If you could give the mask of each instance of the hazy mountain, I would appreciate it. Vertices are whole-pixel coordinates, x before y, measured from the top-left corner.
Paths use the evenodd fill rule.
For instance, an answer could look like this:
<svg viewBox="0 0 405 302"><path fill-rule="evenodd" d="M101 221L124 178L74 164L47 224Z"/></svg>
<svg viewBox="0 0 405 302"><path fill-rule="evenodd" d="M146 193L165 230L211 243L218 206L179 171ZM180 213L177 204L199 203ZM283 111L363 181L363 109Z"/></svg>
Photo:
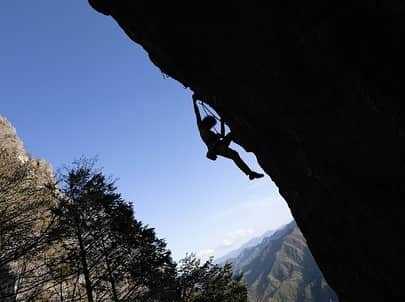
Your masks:
<svg viewBox="0 0 405 302"><path fill-rule="evenodd" d="M251 239L242 245L238 248L229 252L226 254L216 259L215 258L215 263L218 264L222 264L233 259L238 257L244 250L257 245L262 242L262 240L268 237L269 237L275 233L275 231L271 230L270 230L261 235L262 236L255 237Z"/></svg>
<svg viewBox="0 0 405 302"><path fill-rule="evenodd" d="M239 252L237 257L227 260L233 263L235 273L243 272L245 281L249 289L249 298L251 302L277 302L281 301L296 302L324 302L337 301L336 293L328 286L311 254L304 238L297 226L295 222L291 222L268 237L264 238L259 244L246 248Z"/></svg>

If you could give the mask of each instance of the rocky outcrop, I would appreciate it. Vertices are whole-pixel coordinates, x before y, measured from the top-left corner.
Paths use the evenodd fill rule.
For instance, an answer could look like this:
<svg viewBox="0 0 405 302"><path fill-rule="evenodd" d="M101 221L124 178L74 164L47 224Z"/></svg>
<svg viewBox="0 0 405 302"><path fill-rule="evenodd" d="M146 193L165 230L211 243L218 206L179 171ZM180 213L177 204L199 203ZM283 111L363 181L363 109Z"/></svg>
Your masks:
<svg viewBox="0 0 405 302"><path fill-rule="evenodd" d="M321 1L304 2L295 0L263 2L255 1L205 1L199 2L165 1L157 3L152 1L128 1L89 0L95 9L114 18L130 38L145 48L154 64L167 74L198 93L207 96L206 100L224 119L235 134L235 140L246 149L255 153L261 166L279 187L329 284L337 291L341 301L400 301L403 296L402 285L404 266L400 260L405 252L398 239L404 237L404 221L401 216L404 210L404 144L403 106L404 58L405 6L403 1L341 1L333 3Z"/></svg>
<svg viewBox="0 0 405 302"><path fill-rule="evenodd" d="M22 161L28 161L28 156L24 148L23 144L17 135L16 130L6 118L0 115L0 151L9 153L13 154Z"/></svg>
<svg viewBox="0 0 405 302"><path fill-rule="evenodd" d="M37 178L40 174L46 183L53 179L53 170L50 164L46 161L42 159L37 159L30 156L25 149L23 143L18 136L16 130L6 117L0 115L0 152L7 153L13 157L17 160L25 163L28 162L30 166L34 167L35 173Z"/></svg>

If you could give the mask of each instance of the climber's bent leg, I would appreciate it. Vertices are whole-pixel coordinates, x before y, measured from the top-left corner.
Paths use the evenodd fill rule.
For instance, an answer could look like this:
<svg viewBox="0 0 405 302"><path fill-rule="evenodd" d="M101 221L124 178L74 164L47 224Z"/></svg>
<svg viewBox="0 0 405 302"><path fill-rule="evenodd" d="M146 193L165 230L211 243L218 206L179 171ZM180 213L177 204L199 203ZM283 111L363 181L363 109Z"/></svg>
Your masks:
<svg viewBox="0 0 405 302"><path fill-rule="evenodd" d="M232 132L229 132L221 141L221 143L227 147L229 146L232 140Z"/></svg>

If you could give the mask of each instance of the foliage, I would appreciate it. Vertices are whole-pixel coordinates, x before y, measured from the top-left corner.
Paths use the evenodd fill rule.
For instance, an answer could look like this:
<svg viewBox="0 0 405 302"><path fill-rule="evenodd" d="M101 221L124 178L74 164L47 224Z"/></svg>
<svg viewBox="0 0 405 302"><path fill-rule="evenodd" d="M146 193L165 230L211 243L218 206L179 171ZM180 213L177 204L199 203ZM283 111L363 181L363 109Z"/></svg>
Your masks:
<svg viewBox="0 0 405 302"><path fill-rule="evenodd" d="M124 201L116 189L114 182L104 176L102 172L95 169L93 161L81 160L65 170L60 176L61 199L58 206L53 210L58 219L53 234L60 244L63 252L50 267L63 269L69 276L76 276L76 288L84 283L84 289L73 292L78 297L69 297L77 299L85 292L88 301L150 301L168 293L174 286L175 266L164 241L157 238L153 229L143 226L141 222L134 219L132 205Z"/></svg>
<svg viewBox="0 0 405 302"><path fill-rule="evenodd" d="M222 267L218 265L214 265L212 258L201 265L201 260L196 258L194 254L192 254L185 257L180 263L178 281L180 292L181 301L188 302L243 302L247 301L247 290L245 286L241 281L243 275L239 275L233 278L232 267L230 263Z"/></svg>
<svg viewBox="0 0 405 302"><path fill-rule="evenodd" d="M43 171L34 168L33 162L14 159L0 161L0 279L2 286L0 286L1 301L77 301L100 302L104 301L125 302L133 301L144 302L245 302L247 298L246 288L241 281L242 276L233 277L231 265L221 267L213 264L211 259L203 264L191 254L181 261L178 268L173 261L164 241L156 237L155 231L134 218L133 205L125 201L117 191L114 181L104 175L101 170L96 169L94 160L82 159L65 168L58 176L58 186L49 183L49 177L41 177Z"/></svg>

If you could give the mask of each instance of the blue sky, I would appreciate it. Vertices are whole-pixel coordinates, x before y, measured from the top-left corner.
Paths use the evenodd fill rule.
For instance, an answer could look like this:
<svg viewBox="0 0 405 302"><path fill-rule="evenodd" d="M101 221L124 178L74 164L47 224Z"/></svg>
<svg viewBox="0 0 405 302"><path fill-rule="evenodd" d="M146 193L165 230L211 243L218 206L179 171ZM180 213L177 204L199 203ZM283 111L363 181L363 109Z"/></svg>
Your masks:
<svg viewBox="0 0 405 302"><path fill-rule="evenodd" d="M292 220L289 211L269 177L251 182L230 160L220 159L214 162L205 158L205 147L199 137L191 102L191 91L172 79L165 79L159 69L152 64L142 48L129 40L112 18L95 13L84 0L56 1L47 0L29 1L0 1L0 32L2 41L0 51L0 114L6 116L16 128L27 149L33 156L46 159L56 168L81 156L98 156L100 164L106 173L118 178L118 188L125 198L133 202L137 218L155 228L160 238L165 238L176 259L184 256L186 252L195 252L203 256L210 254L220 255L236 247L244 241L269 229L273 229ZM254 170L261 171L253 154L245 152L239 148L241 155Z"/></svg>

